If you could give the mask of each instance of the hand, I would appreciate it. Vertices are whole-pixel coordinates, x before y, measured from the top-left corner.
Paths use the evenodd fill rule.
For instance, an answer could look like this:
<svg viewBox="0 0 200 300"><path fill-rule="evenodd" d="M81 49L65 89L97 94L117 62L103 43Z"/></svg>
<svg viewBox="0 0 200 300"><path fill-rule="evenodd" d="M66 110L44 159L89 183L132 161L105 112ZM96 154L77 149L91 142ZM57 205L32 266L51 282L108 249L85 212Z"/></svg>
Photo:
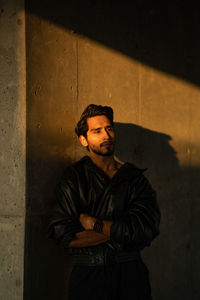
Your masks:
<svg viewBox="0 0 200 300"><path fill-rule="evenodd" d="M87 214L80 214L80 218L79 219L81 224L84 228L86 230L93 230L94 224L96 220L97 219L90 216Z"/></svg>

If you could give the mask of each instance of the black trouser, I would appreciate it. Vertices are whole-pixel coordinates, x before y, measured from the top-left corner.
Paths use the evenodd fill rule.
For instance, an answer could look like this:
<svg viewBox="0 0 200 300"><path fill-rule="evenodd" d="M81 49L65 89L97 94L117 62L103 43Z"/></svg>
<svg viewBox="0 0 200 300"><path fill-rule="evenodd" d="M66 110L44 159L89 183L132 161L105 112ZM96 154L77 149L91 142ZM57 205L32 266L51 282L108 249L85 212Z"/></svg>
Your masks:
<svg viewBox="0 0 200 300"><path fill-rule="evenodd" d="M68 292L69 292L68 300L151 300L151 290L149 280L148 270L144 264L141 260L136 260L122 263L117 263L113 265L97 266L74 266L70 275Z"/></svg>

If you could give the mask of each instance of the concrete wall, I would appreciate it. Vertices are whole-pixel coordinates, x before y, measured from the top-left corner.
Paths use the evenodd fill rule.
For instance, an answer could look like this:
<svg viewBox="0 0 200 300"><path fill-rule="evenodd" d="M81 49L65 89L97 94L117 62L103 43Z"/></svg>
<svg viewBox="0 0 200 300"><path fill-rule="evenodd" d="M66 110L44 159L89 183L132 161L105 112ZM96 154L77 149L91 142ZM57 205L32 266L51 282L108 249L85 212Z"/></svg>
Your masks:
<svg viewBox="0 0 200 300"><path fill-rule="evenodd" d="M152 26L156 37L154 45L148 35L144 41L144 25L140 31L141 18L134 10L134 18L124 32L113 30L113 35L108 36L104 25L106 10L101 7L93 18L93 23L89 23L92 13L92 5L85 11L78 9L71 11L69 6L63 5L50 8L37 2L27 4L27 127L28 131L27 148L27 207L25 269L25 300L37 299L66 299L67 281L70 268L70 262L63 251L47 239L46 232L53 201L53 190L65 166L81 157L85 153L79 145L74 133L75 124L86 105L93 103L112 106L115 112L116 132L118 140L116 154L123 161L129 160L140 167L148 167L147 175L157 192L162 214L161 234L143 254L145 260L150 270L154 300L180 299L185 300L192 299L197 300L200 296L199 282L200 278L199 251L199 217L200 207L199 203L200 151L199 133L200 123L200 91L196 81L189 76L199 63L199 60L184 60L185 53L192 53L191 47L184 38L184 29L188 24L178 8L167 11L168 23L165 29L169 36L174 33L173 40L177 48L172 52L173 43L165 41L165 47L159 44L162 37L162 26ZM122 35L131 37L132 44L126 44L126 51L122 51L123 47L116 47L125 39ZM151 25L157 8L149 11L150 18L143 20L147 27ZM85 35L76 32L78 28L86 28ZM127 19L125 14L122 19L118 19L118 24L123 24ZM136 58L134 50L141 49L141 56ZM109 20L115 21L116 14L109 14ZM165 11L158 21L166 20ZM144 57L152 58L151 63L147 63ZM103 39L104 43L95 38L95 34ZM160 49L157 58L153 50ZM180 51L184 45L184 55ZM112 47L108 43L113 40ZM73 16L77 22L72 22ZM152 52L148 52L149 45Z"/></svg>
<svg viewBox="0 0 200 300"><path fill-rule="evenodd" d="M26 92L25 87L25 22L24 5L23 1L6 0L0 2L0 68L1 72L0 83L0 167L1 171L0 182L0 261L0 300L6 300L23 299L24 251L25 189L25 128L26 130L25 96Z"/></svg>

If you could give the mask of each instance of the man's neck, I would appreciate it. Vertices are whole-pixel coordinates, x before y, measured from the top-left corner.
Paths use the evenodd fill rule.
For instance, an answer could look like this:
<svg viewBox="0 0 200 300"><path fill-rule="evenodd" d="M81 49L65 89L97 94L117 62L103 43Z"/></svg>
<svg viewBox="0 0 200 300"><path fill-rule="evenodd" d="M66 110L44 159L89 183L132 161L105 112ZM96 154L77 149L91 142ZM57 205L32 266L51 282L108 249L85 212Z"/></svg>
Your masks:
<svg viewBox="0 0 200 300"><path fill-rule="evenodd" d="M94 153L90 153L90 157L94 164L102 170L107 173L108 172L118 169L118 164L116 160L114 159L114 155L104 156L98 155Z"/></svg>

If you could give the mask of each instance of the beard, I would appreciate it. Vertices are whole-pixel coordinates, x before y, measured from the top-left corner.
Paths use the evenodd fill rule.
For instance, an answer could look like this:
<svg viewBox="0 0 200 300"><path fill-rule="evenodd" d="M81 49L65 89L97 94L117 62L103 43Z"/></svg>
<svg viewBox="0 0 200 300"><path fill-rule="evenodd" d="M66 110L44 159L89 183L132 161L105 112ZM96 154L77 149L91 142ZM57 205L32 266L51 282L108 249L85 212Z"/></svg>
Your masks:
<svg viewBox="0 0 200 300"><path fill-rule="evenodd" d="M100 146L100 149L96 149L92 147L90 147L90 150L96 154L102 156L110 156L114 154L114 145L112 141L110 144L106 145L105 146L103 142Z"/></svg>
<svg viewBox="0 0 200 300"><path fill-rule="evenodd" d="M114 154L114 150L109 150L105 152L104 152L100 150L99 151L95 149L96 150L93 149L92 151L96 154L102 156L110 156Z"/></svg>

